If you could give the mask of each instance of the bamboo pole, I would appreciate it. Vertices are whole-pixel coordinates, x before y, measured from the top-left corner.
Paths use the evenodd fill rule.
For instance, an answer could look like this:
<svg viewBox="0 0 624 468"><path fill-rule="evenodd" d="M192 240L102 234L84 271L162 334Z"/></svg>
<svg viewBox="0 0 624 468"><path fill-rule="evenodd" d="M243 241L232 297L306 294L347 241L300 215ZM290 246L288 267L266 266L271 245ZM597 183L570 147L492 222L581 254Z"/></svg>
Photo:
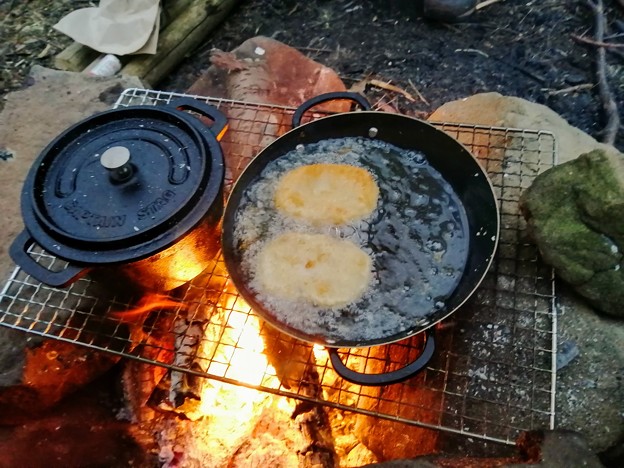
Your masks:
<svg viewBox="0 0 624 468"><path fill-rule="evenodd" d="M97 58L103 54L89 47L74 41L73 43L60 52L54 59L54 67L59 70L68 71L80 72L84 70ZM160 32L169 25L189 7L193 0L163 0L160 18ZM120 57L121 63L128 62L132 57L128 56L126 57Z"/></svg>
<svg viewBox="0 0 624 468"><path fill-rule="evenodd" d="M54 57L54 67L59 70L79 72L83 70L100 55L100 53L88 47L76 42L74 42Z"/></svg>
<svg viewBox="0 0 624 468"><path fill-rule="evenodd" d="M136 56L121 70L120 74L137 76L144 82L151 86L155 86L173 69L184 59L187 54L201 44L205 38L229 13L240 0L196 0L163 31L159 37L157 54L151 55Z"/></svg>

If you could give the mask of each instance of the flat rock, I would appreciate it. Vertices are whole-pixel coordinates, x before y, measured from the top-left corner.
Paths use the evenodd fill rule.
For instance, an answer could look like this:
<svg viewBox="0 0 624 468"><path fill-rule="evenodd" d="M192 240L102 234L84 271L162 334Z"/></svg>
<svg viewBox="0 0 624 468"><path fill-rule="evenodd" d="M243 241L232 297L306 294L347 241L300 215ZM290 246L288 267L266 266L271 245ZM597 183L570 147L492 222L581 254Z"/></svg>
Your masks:
<svg viewBox="0 0 624 468"><path fill-rule="evenodd" d="M583 436L573 431L562 430L556 431L535 431L522 433L517 443L518 453L504 458L475 458L463 456L450 457L443 455L431 455L411 459L397 460L367 465L361 468L434 468L438 467L469 468L477 467L484 468L527 468L531 467L550 468L566 468L574 466L580 466L588 468L599 468L603 467L598 456L590 450Z"/></svg>
<svg viewBox="0 0 624 468"><path fill-rule="evenodd" d="M574 293L570 287L562 286L558 290L559 313L558 324L559 342L568 341L577 345L580 354L571 362L557 373L556 426L580 432L595 452L602 452L624 440L624 384L624 328L621 321L597 313Z"/></svg>
<svg viewBox="0 0 624 468"><path fill-rule="evenodd" d="M467 123L488 126L548 131L554 134L558 144L558 162L562 163L577 157L581 154L596 149L603 149L610 152L616 151L613 147L598 142L594 138L577 128L572 126L563 118L551 109L543 105L534 103L521 98L506 96L494 92L478 94L459 100L448 102L441 106L427 119L433 121Z"/></svg>
<svg viewBox="0 0 624 468"><path fill-rule="evenodd" d="M0 400L0 425L11 424L19 424L50 409L67 395L79 389L107 371L118 361L116 357L64 342L52 340L32 340L22 334L11 330L0 329Z"/></svg>
<svg viewBox="0 0 624 468"><path fill-rule="evenodd" d="M125 88L142 87L140 80L134 77L95 78L79 73L56 71L35 65L27 82L31 84L21 90L8 94L0 118L0 151L7 155L6 160L0 159L0 213L2 213L2 229L0 233L0 281L5 281L15 267L8 254L8 249L12 241L23 228L22 218L19 210L21 189L29 169L41 150L54 138L69 126L97 112L109 109L115 102L118 96Z"/></svg>
<svg viewBox="0 0 624 468"><path fill-rule="evenodd" d="M20 194L26 174L42 149L55 137L69 126L97 112L109 109L123 90L129 87L143 87L138 78L94 78L78 73L56 71L37 66L32 69L27 88L8 94L0 119L0 150L7 159L0 159L0 211L2 215L2 228L0 232L0 279L2 287L15 267L8 254L8 247L23 227L20 209ZM108 370L119 359L67 343L45 340L35 335L29 335L0 326L0 423L15 423L53 406L64 397Z"/></svg>
<svg viewBox="0 0 624 468"><path fill-rule="evenodd" d="M616 445L624 436L624 420L620 411L624 406L624 389L622 371L622 363L624 359L624 323L600 315L588 305L586 301L570 289L559 285L557 292L559 306L558 343L571 342L578 348L579 354L557 373L556 427L574 430L583 435L592 450L601 451ZM584 153L599 149L611 154L619 154L615 148L598 142L592 137L572 126L564 119L549 108L520 98L503 96L497 93L484 93L444 104L430 116L430 120L546 131L554 133L558 146L558 162L563 163L574 160Z"/></svg>

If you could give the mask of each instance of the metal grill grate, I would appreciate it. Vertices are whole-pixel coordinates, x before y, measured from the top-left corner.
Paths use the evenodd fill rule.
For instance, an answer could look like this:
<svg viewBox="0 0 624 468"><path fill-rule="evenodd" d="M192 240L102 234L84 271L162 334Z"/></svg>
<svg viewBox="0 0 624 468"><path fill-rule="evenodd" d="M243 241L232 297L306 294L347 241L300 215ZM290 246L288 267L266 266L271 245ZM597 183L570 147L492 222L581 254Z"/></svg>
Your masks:
<svg viewBox="0 0 624 468"><path fill-rule="evenodd" d="M331 368L326 351L283 335L258 319L231 286L220 255L200 277L166 298L177 302L155 309L147 315L116 317L114 313L137 307L139 299L126 297L87 277L62 290L44 286L17 268L0 295L0 325L113 353L183 372L266 392L320 403L328 406L511 445L521 431L554 426L556 320L553 271L541 263L536 248L527 240L524 221L518 211L518 197L537 175L555 163L557 142L549 132L444 123L433 124L465 144L479 159L491 177L501 208L501 235L496 259L486 278L469 303L436 327L437 352L425 371L403 383L380 387L361 387L341 380ZM193 96L217 106L229 116L230 128L222 141L228 170L226 191L258 150L289 129L292 108ZM421 337L415 336L399 343L362 349L340 350L344 361L354 369L378 372L393 370L418 355ZM130 88L121 95L115 107L134 105L159 105L185 95ZM30 254L53 269L63 262L35 247Z"/></svg>

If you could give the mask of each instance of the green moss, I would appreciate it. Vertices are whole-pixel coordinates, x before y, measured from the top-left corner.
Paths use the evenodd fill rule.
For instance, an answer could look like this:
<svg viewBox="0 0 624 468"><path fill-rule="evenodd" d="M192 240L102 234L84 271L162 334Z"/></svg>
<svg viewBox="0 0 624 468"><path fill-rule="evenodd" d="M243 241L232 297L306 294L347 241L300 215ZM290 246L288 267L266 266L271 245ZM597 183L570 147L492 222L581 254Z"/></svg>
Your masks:
<svg viewBox="0 0 624 468"><path fill-rule="evenodd" d="M624 186L620 184L619 170L624 170L617 161L613 161L614 156L610 156L601 151L595 151L578 157L578 162L582 175L578 184L574 186L574 197L582 217L587 224L611 237L619 247L624 247Z"/></svg>
<svg viewBox="0 0 624 468"><path fill-rule="evenodd" d="M555 167L538 176L521 197L520 206L527 220L529 231L539 248L545 261L553 266L560 277L575 286L577 290L603 311L624 316L624 311L614 310L614 303L624 303L624 274L619 269L624 248L624 178L619 172L624 166L601 150L595 150L567 163Z"/></svg>

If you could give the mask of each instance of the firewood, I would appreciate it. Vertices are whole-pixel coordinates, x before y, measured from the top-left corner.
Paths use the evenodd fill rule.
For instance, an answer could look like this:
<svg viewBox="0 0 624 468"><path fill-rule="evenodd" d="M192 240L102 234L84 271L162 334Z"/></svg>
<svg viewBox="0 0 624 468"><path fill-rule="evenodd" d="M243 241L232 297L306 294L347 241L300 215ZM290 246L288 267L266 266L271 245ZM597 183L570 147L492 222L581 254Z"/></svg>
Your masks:
<svg viewBox="0 0 624 468"><path fill-rule="evenodd" d="M159 82L184 59L186 55L199 45L204 39L227 15L240 0L195 0L186 11L177 18L161 33L158 43L158 50L156 54L147 56L138 56L134 58L121 70L121 74L136 76L148 84L154 86Z"/></svg>
<svg viewBox="0 0 624 468"><path fill-rule="evenodd" d="M81 72L101 54L95 50L76 42L75 42L59 53L54 59L54 67L59 70Z"/></svg>
<svg viewBox="0 0 624 468"><path fill-rule="evenodd" d="M202 321L195 321L178 318L176 321L174 330L176 335L175 344L175 354L173 364L178 367L189 369L193 368L193 361L198 351L205 328L205 323ZM173 370L170 377L169 403L176 408L184 404L187 398L190 399L200 400L201 396L201 386L196 377L191 374Z"/></svg>
<svg viewBox="0 0 624 468"><path fill-rule="evenodd" d="M320 404L302 401L295 410L293 417L297 423L305 444L298 451L300 466L307 468L312 467L318 468L335 466L336 455L330 421L325 408ZM301 391L305 396L316 399L321 398L322 389L318 372L315 365L307 365L301 384Z"/></svg>

